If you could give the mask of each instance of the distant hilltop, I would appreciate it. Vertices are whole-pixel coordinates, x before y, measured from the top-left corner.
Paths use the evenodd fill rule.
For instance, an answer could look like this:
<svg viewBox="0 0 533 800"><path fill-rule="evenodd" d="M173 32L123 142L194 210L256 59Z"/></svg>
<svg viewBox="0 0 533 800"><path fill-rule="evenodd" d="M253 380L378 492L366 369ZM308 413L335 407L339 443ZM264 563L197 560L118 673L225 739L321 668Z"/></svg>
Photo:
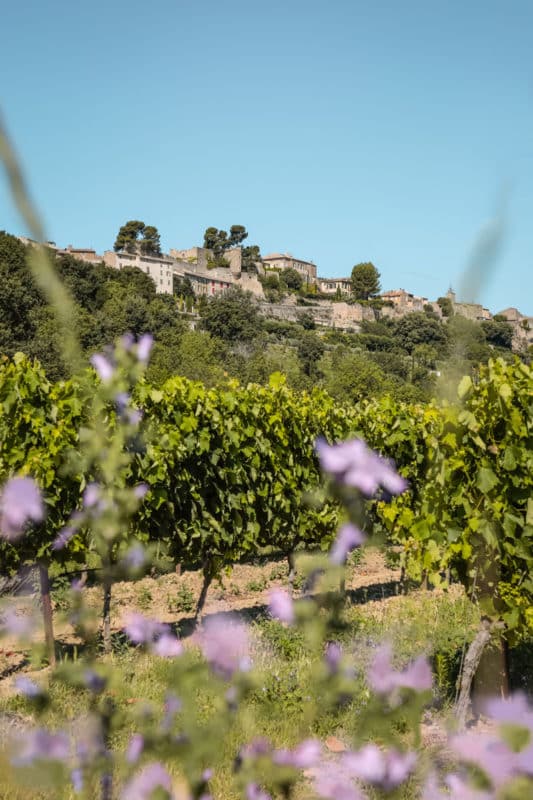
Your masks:
<svg viewBox="0 0 533 800"><path fill-rule="evenodd" d="M319 277L315 263L286 253L274 253L258 258L251 269L249 264L243 269L242 247L233 247L224 251L224 264L216 260L210 248L197 246L186 249L171 248L168 254L150 255L144 253L109 250L100 255L93 249L70 246L59 248L54 241L47 244L59 256L69 256L91 264L104 263L113 268L137 267L151 277L158 293L173 294L176 280L188 280L196 296L215 296L235 286L251 292L259 302L264 315L297 321L303 311L311 315L318 326L358 331L362 320L372 321L380 317L400 317L415 312L431 312L441 318L453 313L475 321L504 320L513 328L513 347L519 349L533 344L533 317L527 316L512 306L494 314L480 304L459 302L452 288L438 302L414 294L402 288L382 292L369 304L354 302L351 298L351 277ZM302 306L294 294L275 302L267 302L263 286L264 278L270 273L282 274L288 270L294 270L300 275L305 289L314 296ZM36 245L33 240L20 235L19 240L27 245Z"/></svg>

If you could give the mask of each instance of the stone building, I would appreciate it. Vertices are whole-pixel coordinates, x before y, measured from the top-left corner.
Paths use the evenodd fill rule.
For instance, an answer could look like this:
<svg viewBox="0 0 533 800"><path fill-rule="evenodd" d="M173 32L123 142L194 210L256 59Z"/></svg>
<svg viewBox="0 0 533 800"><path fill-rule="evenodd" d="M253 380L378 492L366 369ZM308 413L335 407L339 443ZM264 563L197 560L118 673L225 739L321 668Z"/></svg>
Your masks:
<svg viewBox="0 0 533 800"><path fill-rule="evenodd" d="M493 319L491 312L480 304L474 303L457 302L456 294L451 287L445 296L451 301L454 313L474 321L481 321Z"/></svg>
<svg viewBox="0 0 533 800"><path fill-rule="evenodd" d="M173 274L177 277L189 280L196 296L204 295L211 296L225 292L234 284L234 279L229 269L225 268L217 268L209 269L206 267L198 266L197 264L174 260Z"/></svg>
<svg viewBox="0 0 533 800"><path fill-rule="evenodd" d="M75 248L69 244L65 249L56 249L57 255L69 255L79 260L94 264L100 263L104 260L104 256L97 254L95 250L91 248Z"/></svg>
<svg viewBox="0 0 533 800"><path fill-rule="evenodd" d="M137 267L151 277L154 282L157 293L162 293L173 294L173 277L175 265L175 260L166 255L158 256L150 256L137 253L133 254L124 252L105 251L103 259L108 266L118 269L122 269L125 267Z"/></svg>
<svg viewBox="0 0 533 800"><path fill-rule="evenodd" d="M290 254L273 253L263 257L262 259L266 269L281 270L285 270L291 268L296 270L304 279L309 284L317 284L317 268L315 264L301 259L296 259Z"/></svg>
<svg viewBox="0 0 533 800"><path fill-rule="evenodd" d="M54 241L47 241L45 244L46 247L52 250L58 255L70 255L79 260L94 264L100 263L104 260L104 256L97 254L95 250L91 248L75 248L70 244L65 248L58 247ZM26 245L37 246L39 243L28 237L22 236L18 236L17 239Z"/></svg>
<svg viewBox="0 0 533 800"><path fill-rule="evenodd" d="M394 309L404 314L424 310L424 306L430 302L427 298L417 296L400 288L401 289L390 290L381 294L380 298L392 305Z"/></svg>
<svg viewBox="0 0 533 800"><path fill-rule="evenodd" d="M496 316L504 317L511 326L513 330L513 349L521 349L533 345L533 317L524 315L515 308L511 307L499 312Z"/></svg>
<svg viewBox="0 0 533 800"><path fill-rule="evenodd" d="M227 291L231 286L240 286L243 290L252 292L258 298L264 298L263 288L256 274L250 274L242 271L242 249L239 247L228 250L224 253L224 258L228 263L228 267L213 267L208 265L213 262L213 253L207 248L194 247L186 250L170 249L170 255L174 260L174 272L176 276L188 279L191 283L195 294L211 296Z"/></svg>
<svg viewBox="0 0 533 800"><path fill-rule="evenodd" d="M318 288L321 293L328 294L335 294L339 291L343 294L351 294L351 278L326 278L318 277L317 281L318 283Z"/></svg>

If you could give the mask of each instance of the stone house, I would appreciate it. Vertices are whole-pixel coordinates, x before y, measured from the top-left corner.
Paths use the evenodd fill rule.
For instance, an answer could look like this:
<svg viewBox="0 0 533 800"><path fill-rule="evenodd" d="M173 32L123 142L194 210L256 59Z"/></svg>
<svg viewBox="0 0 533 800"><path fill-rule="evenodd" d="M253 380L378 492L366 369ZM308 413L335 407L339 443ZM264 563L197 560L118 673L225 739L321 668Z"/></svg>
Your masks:
<svg viewBox="0 0 533 800"><path fill-rule="evenodd" d="M122 269L125 267L137 267L151 277L154 282L157 293L162 293L173 294L173 277L175 265L175 260L166 255L156 256L150 256L137 253L133 254L124 252L105 251L103 259L108 266L118 269Z"/></svg>
<svg viewBox="0 0 533 800"><path fill-rule="evenodd" d="M318 283L318 288L321 293L328 294L336 294L338 290L343 294L351 294L351 278L324 278L320 277L317 279Z"/></svg>
<svg viewBox="0 0 533 800"><path fill-rule="evenodd" d="M262 257L266 269L278 270L282 271L291 268L296 270L304 279L307 284L317 284L317 268L315 264L301 259L297 259L290 254L273 253Z"/></svg>

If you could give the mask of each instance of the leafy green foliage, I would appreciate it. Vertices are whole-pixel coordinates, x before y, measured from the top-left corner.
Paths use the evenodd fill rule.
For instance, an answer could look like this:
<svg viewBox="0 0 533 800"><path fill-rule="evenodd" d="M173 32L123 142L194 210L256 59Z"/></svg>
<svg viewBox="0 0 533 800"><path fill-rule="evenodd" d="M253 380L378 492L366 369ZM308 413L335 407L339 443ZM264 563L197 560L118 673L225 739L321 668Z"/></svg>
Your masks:
<svg viewBox="0 0 533 800"><path fill-rule="evenodd" d="M223 294L211 297L202 312L202 325L212 335L229 342L242 341L247 343L257 336L261 328L261 322L256 305L250 293L245 292L239 287L232 288Z"/></svg>
<svg viewBox="0 0 533 800"><path fill-rule="evenodd" d="M517 361L511 365L498 358L481 368L478 383L465 376L459 386L460 406L429 406L410 419L396 408L392 430L399 428L398 434L382 432L383 442L389 444L391 456L401 446L399 463L405 463L407 476L412 479L412 491L380 511L394 541L403 545L406 565L419 577L423 569L434 582L440 582L443 571L449 567L463 583L469 593L474 592L487 616L503 620L510 631L530 626L533 621L530 609L533 598L533 583L530 579L533 562L533 510L531 501L533 456L533 377L531 368Z"/></svg>
<svg viewBox="0 0 533 800"><path fill-rule="evenodd" d="M284 284L291 290L296 291L300 290L303 285L304 280L301 274L294 268L290 267L290 268L284 270L281 278Z"/></svg>
<svg viewBox="0 0 533 800"><path fill-rule="evenodd" d="M160 234L155 226L147 225L143 222L139 220L130 220L120 228L115 241L114 248L115 252L125 251L131 253L141 252L142 254L152 256L157 256L161 255Z"/></svg>
<svg viewBox="0 0 533 800"><path fill-rule="evenodd" d="M353 296L356 300L367 300L378 295L381 289L380 280L380 274L376 267L370 262L364 262L358 264L353 267L351 275L352 292Z"/></svg>
<svg viewBox="0 0 533 800"><path fill-rule="evenodd" d="M11 361L4 358L0 363L0 484L15 474L31 475L43 490L46 500L46 520L33 528L16 546L2 539L0 543L0 557L4 569L15 568L19 563L50 560L52 554L52 543L79 502L83 479L65 475L63 467L72 449L78 447L80 427L83 421L82 402L77 389L71 382L50 383L39 365L19 354ZM75 536L67 548L53 555L57 559L75 558L83 549L83 543Z"/></svg>

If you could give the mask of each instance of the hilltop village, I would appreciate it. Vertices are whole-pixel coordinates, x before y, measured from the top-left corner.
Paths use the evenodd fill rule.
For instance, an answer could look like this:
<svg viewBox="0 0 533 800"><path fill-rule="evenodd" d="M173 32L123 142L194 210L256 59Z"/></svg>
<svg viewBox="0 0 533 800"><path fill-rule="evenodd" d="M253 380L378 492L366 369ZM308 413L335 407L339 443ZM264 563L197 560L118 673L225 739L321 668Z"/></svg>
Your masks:
<svg viewBox="0 0 533 800"><path fill-rule="evenodd" d="M276 253L260 256L258 248L226 247L222 255L214 249L203 246L196 246L186 249L171 248L168 254L143 252L140 246L105 251L99 255L94 249L69 246L60 249L53 241L46 245L59 256L68 256L93 264L103 263L118 270L128 267L136 267L152 278L158 294L179 294L179 287L184 282L191 288L195 298L209 298L226 292L232 287L238 287L253 295L263 316L276 318L291 322L298 322L303 312L310 316L317 327L330 328L358 333L363 321L371 322L381 318L398 318L414 312L431 311L440 318L455 314L474 321L505 320L513 329L513 350L523 350L533 343L533 317L526 316L513 306L493 314L480 304L459 302L451 287L443 297L433 300L416 295L402 288L387 290L368 301L353 300L351 277L320 277L316 264L287 253ZM299 292L292 292L280 297L267 290L269 276L288 274L297 272L301 279ZM253 262L243 257L247 250L255 251ZM23 236L17 238L26 245L36 243Z"/></svg>

